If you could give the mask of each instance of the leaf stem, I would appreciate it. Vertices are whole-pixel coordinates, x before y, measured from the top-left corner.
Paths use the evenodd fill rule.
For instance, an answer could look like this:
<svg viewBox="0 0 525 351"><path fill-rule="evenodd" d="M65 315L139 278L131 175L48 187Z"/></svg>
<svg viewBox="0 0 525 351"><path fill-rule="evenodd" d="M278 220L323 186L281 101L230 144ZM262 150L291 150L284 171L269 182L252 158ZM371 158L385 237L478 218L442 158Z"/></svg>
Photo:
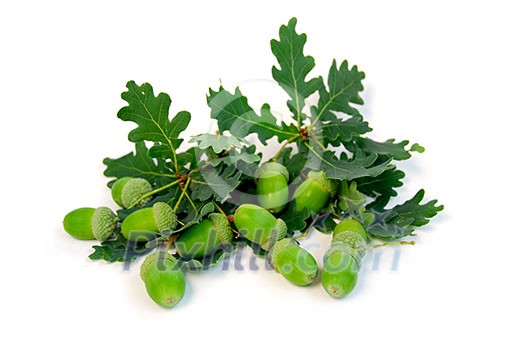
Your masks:
<svg viewBox="0 0 525 351"><path fill-rule="evenodd" d="M143 200L155 194L171 187L178 184L180 181L178 178L177 180L158 188L144 194L131 205L130 208L132 208L134 207Z"/></svg>
<svg viewBox="0 0 525 351"><path fill-rule="evenodd" d="M183 189L181 195L180 195L178 200L174 207L174 211L177 212L178 208L179 207L182 200L184 196L185 195L190 182L191 182L191 179L189 177L186 181Z"/></svg>
<svg viewBox="0 0 525 351"><path fill-rule="evenodd" d="M273 162L277 162L276 161L282 153L287 145L297 139L301 135L296 135L285 141L285 142L281 147L274 157L272 159Z"/></svg>
<svg viewBox="0 0 525 351"><path fill-rule="evenodd" d="M320 146L323 151L326 151L326 147L319 141L317 136L314 135L312 138L312 140Z"/></svg>
<svg viewBox="0 0 525 351"><path fill-rule="evenodd" d="M228 217L227 215L221 207L214 201L212 201L214 205L219 212L226 217Z"/></svg>
<svg viewBox="0 0 525 351"><path fill-rule="evenodd" d="M415 245L415 241L396 241L394 242L390 242L379 244L374 245L370 246L365 246L361 248L357 249L360 251L366 251L384 247L396 246L405 245Z"/></svg>

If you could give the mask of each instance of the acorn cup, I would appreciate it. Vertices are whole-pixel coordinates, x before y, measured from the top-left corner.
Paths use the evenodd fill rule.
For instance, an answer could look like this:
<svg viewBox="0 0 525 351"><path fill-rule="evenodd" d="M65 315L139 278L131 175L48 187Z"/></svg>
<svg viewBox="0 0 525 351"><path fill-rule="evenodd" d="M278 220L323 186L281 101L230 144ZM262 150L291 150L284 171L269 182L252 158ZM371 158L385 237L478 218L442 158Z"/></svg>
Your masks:
<svg viewBox="0 0 525 351"><path fill-rule="evenodd" d="M222 246L231 243L233 236L229 221L223 214L217 213L212 213L205 219L187 229L179 236L175 242L175 247L178 254L185 259L197 259L212 254Z"/></svg>
<svg viewBox="0 0 525 351"><path fill-rule="evenodd" d="M295 240L284 238L274 244L267 255L271 265L289 281L295 285L304 286L309 285L315 280L318 275L318 266L314 257L306 250L300 247Z"/></svg>
<svg viewBox="0 0 525 351"><path fill-rule="evenodd" d="M158 235L156 234L166 230L174 229L177 223L177 218L175 213L169 205L163 202L157 202L151 207L136 210L126 217L123 221L121 227L121 232L126 239L138 242L150 241Z"/></svg>
<svg viewBox="0 0 525 351"><path fill-rule="evenodd" d="M117 180L112 186L111 191L113 200L120 206L125 208L129 208L135 205L141 207L151 200L151 197L147 197L143 199L140 198L152 190L152 186L148 181L142 178L123 177Z"/></svg>
<svg viewBox="0 0 525 351"><path fill-rule="evenodd" d="M324 263L321 275L321 279L323 287L328 294L335 298L342 298L346 296L353 290L357 283L358 275L365 252L359 249L366 245L367 235L363 226L356 219L347 219L342 221L335 227L331 245L324 257Z"/></svg>
<svg viewBox="0 0 525 351"><path fill-rule="evenodd" d="M295 207L297 211L301 211L302 209L306 208L313 213L319 213L327 203L330 197L336 193L337 189L337 182L326 177L326 173L322 170L318 171L311 170L308 174L307 179L294 191L293 199L295 203Z"/></svg>
<svg viewBox="0 0 525 351"><path fill-rule="evenodd" d="M107 240L113 233L117 219L117 218L113 211L106 207L90 208L86 207L74 210L70 212L64 217L63 224L64 230L69 234L77 239L88 240L96 239L102 241Z"/></svg>
<svg viewBox="0 0 525 351"><path fill-rule="evenodd" d="M276 219L270 212L260 206L249 204L242 204L236 211L234 215L234 223L241 235L250 241L256 243L261 246L262 249L267 250L276 242L281 239L286 235L287 229L286 223L280 219Z"/></svg>
<svg viewBox="0 0 525 351"><path fill-rule="evenodd" d="M275 162L267 162L259 167L255 172L254 177L256 180L256 186L257 196L260 206L274 213L282 211L288 202L288 188L289 172L282 164Z"/></svg>
<svg viewBox="0 0 525 351"><path fill-rule="evenodd" d="M169 308L173 307L181 301L185 292L185 278L176 259L170 254L163 252L156 252L146 257L140 268L140 275L145 284L146 290L151 299L162 307Z"/></svg>

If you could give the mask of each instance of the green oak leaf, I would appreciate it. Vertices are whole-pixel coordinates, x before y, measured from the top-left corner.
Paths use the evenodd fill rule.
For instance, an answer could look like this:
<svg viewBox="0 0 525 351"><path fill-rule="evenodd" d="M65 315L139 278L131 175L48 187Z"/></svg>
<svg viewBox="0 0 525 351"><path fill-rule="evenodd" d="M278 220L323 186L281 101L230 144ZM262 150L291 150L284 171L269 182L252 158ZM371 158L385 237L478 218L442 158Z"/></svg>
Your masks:
<svg viewBox="0 0 525 351"><path fill-rule="evenodd" d="M211 213L215 210L215 206L212 202L208 202L201 205L197 211L192 211L188 213L186 217L181 220L184 225L176 229L173 233L178 233L185 230L189 227L199 222L207 215Z"/></svg>
<svg viewBox="0 0 525 351"><path fill-rule="evenodd" d="M320 96L318 104L316 108L312 108L312 117L314 126L319 121L323 121L334 120L336 117L334 111L344 113L353 116L360 116L359 111L350 104L357 104L362 105L363 101L359 95L363 89L362 80L366 77L364 73L358 70L357 65L349 69L347 60L344 60L338 69L335 59L330 69L328 79L328 86L329 90L327 90L324 84L320 84L319 94Z"/></svg>
<svg viewBox="0 0 525 351"><path fill-rule="evenodd" d="M373 207L379 206L379 204L386 204L390 198L397 196L396 188L400 188L403 184L402 180L405 176L404 172L396 168L392 168L386 170L378 176L372 177L364 177L356 180L358 185L359 191L368 196L375 199Z"/></svg>
<svg viewBox="0 0 525 351"><path fill-rule="evenodd" d="M126 240L121 233L117 233L116 238L112 238L103 242L99 245L92 246L95 251L88 256L92 260L103 260L109 262L130 262L141 256L146 254L152 250L146 246L146 243L139 243Z"/></svg>
<svg viewBox="0 0 525 351"><path fill-rule="evenodd" d="M208 104L211 109L211 117L217 120L220 133L228 131L236 137L243 138L255 132L263 145L266 145L266 141L276 135L280 140L289 138L297 134L297 129L294 133L278 125L277 120L273 115L268 104L263 104L260 117L248 103L247 99L241 92L238 87L233 94L226 90L221 85L217 91L210 89L207 99Z"/></svg>
<svg viewBox="0 0 525 351"><path fill-rule="evenodd" d="M114 178L108 184L108 188L114 183L116 179L124 177L140 177L145 179L152 183L156 183L158 179L167 177L173 180L174 176L172 172L161 165L163 164L157 164L153 159L148 156L148 150L144 142L137 142L135 145L135 153L131 152L117 159L107 158L103 159L103 163L106 167L104 174L107 177Z"/></svg>
<svg viewBox="0 0 525 351"><path fill-rule="evenodd" d="M201 134L191 138L189 141L191 143L197 143L197 147L202 150L206 150L207 148L211 148L214 153L218 154L224 151L228 151L233 148L241 148L245 145L250 145L250 143L244 139L233 136L231 136L220 134Z"/></svg>
<svg viewBox="0 0 525 351"><path fill-rule="evenodd" d="M389 139L384 142L378 142L368 138L359 137L354 139L355 144L362 150L364 150L369 153L374 153L391 157L396 160L405 160L411 157L409 150L404 149L409 143L408 139L397 143L396 144L394 139ZM417 145L415 149L419 151L421 146Z"/></svg>
<svg viewBox="0 0 525 351"><path fill-rule="evenodd" d="M362 193L357 190L357 184L354 180L350 183L346 181L341 182L339 191L337 196L338 202L338 208L344 212L347 216L358 219L361 222L363 222L362 214L364 213L365 209L365 197Z"/></svg>
<svg viewBox="0 0 525 351"><path fill-rule="evenodd" d="M152 86L146 82L139 86L133 81L129 81L127 84L128 91L122 93L122 99L128 102L128 105L119 110L117 114L118 118L124 121L131 121L136 123L137 127L131 131L128 135L129 140L133 142L147 141L158 142L151 150L152 154L156 157L163 156L176 160L176 151L182 142L178 135L188 126L191 118L189 112L183 111L177 113L175 117L171 119L169 117L169 109L171 102L170 98L166 93L161 93L155 96Z"/></svg>
<svg viewBox="0 0 525 351"><path fill-rule="evenodd" d="M389 163L392 161L388 159L383 162L376 164L377 155L373 154L365 157L361 157L348 160L337 157L333 151L320 151L311 146L308 146L311 152L308 156L306 167L312 169L322 169L326 171L326 176L330 179L347 180L351 180L363 177L375 177L393 166Z"/></svg>
<svg viewBox="0 0 525 351"><path fill-rule="evenodd" d="M324 123L317 123L315 127L311 132L311 136L323 139L325 147L329 144L333 146L338 146L346 143L353 139L356 136L364 134L373 130L369 127L368 122L364 121L362 116L356 115L347 119L335 118Z"/></svg>
<svg viewBox="0 0 525 351"><path fill-rule="evenodd" d="M213 198L220 202L222 202L226 200L231 192L241 183L240 180L241 174L234 165L231 165L223 168L203 167L194 179L197 181L191 181L190 188L192 195L192 197L201 201L206 201Z"/></svg>
<svg viewBox="0 0 525 351"><path fill-rule="evenodd" d="M274 79L286 92L291 97L287 104L293 115L299 126L304 118L302 111L305 105L305 99L317 91L320 83L320 78L314 78L307 81L306 77L316 64L313 57L304 55L303 51L307 38L306 34L298 34L295 29L297 22L297 18L291 18L288 25L281 25L279 32L279 40L271 40L271 49L279 64L279 67L272 67L272 75Z"/></svg>
<svg viewBox="0 0 525 351"><path fill-rule="evenodd" d="M390 209L372 209L372 214L374 215L374 219L367 229L367 232L374 238L385 241L389 241L398 240L403 237L413 235L413 231L418 227L425 225L439 212L443 210L444 205L436 205L438 200L433 200L421 205L425 193L423 189L415 193L414 197L401 204L397 205Z"/></svg>
<svg viewBox="0 0 525 351"><path fill-rule="evenodd" d="M285 212L278 217L283 220L287 224L288 233L295 231L300 231L306 228L307 223L307 219L312 215L308 209L304 208L300 211L296 210L294 203L292 202Z"/></svg>

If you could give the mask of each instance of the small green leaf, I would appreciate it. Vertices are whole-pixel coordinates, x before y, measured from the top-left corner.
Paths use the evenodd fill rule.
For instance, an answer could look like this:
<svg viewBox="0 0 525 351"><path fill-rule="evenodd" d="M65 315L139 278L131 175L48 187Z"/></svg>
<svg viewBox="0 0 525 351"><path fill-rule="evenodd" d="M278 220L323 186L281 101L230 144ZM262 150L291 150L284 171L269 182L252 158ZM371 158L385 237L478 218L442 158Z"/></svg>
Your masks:
<svg viewBox="0 0 525 351"><path fill-rule="evenodd" d="M368 196L374 199L377 204L387 203L390 198L397 196L397 193L395 189L400 187L404 184L401 180L406 176L404 172L396 168L392 168L386 170L378 176L372 177L365 177L357 179L359 191Z"/></svg>
<svg viewBox="0 0 525 351"><path fill-rule="evenodd" d="M323 84L320 84L320 88L319 92L320 96L317 108L312 108L312 118L314 121L325 121L334 120L336 117L333 112L341 112L351 116L360 116L358 110L349 104L357 104L362 105L363 101L359 95L363 89L362 80L366 77L364 73L359 71L356 65L349 69L347 60L344 60L338 69L335 59L330 69L328 79L328 84L329 92Z"/></svg>
<svg viewBox="0 0 525 351"><path fill-rule="evenodd" d="M102 161L106 167L104 174L105 176L113 178L108 184L110 188L116 179L124 177L140 177L145 179L152 183L156 183L159 178L167 177L174 180L170 177L174 177L172 172L162 166L155 163L153 159L148 156L148 150L144 142L137 142L135 145L135 153L130 153L116 159L106 158Z"/></svg>
<svg viewBox="0 0 525 351"><path fill-rule="evenodd" d="M173 233L178 233L184 231L189 227L199 222L206 216L211 213L215 210L215 206L211 201L202 205L198 211L193 211L188 214L182 221L184 225L176 229Z"/></svg>
<svg viewBox="0 0 525 351"><path fill-rule="evenodd" d="M320 78L306 79L307 74L315 67L315 62L313 57L304 55L303 50L307 39L306 34L298 34L295 29L297 22L297 18L291 18L287 26L282 24L279 31L279 40L271 40L271 49L279 64L279 67L272 67L272 75L274 79L286 92L291 98L288 102L288 106L294 115L294 120L301 122L304 118L302 111L305 105L305 99L311 95L317 90L320 83Z"/></svg>
<svg viewBox="0 0 525 351"><path fill-rule="evenodd" d="M294 203L291 203L287 210L282 214L278 217L286 223L289 234L294 231L300 231L304 229L307 225L306 221L310 216L310 211L304 207L301 211L296 210Z"/></svg>
<svg viewBox="0 0 525 351"><path fill-rule="evenodd" d="M278 125L277 120L270 110L270 106L266 104L262 106L261 115L257 115L253 108L249 106L247 99L241 92L238 87L233 94L221 87L217 91L209 90L209 95L207 99L208 104L211 109L211 118L218 120L219 131L222 133L228 131L236 137L243 138L255 132L262 144L267 145L266 141L276 135L280 139L287 139L296 134Z"/></svg>
<svg viewBox="0 0 525 351"><path fill-rule="evenodd" d="M357 115L347 119L336 118L324 123L317 123L315 127L311 132L311 136L318 137L325 140L324 145L330 144L335 147L348 142L357 135L361 135L371 131L372 130L369 126L367 122L363 120L362 116Z"/></svg>
<svg viewBox="0 0 525 351"><path fill-rule="evenodd" d="M424 190L419 190L412 199L408 200L401 204L397 205L390 209L373 209L372 212L375 217L374 220L366 230L369 234L377 239L385 241L390 241L397 240L405 236L413 235L413 231L418 227L422 226L428 223L430 219L435 216L439 212L443 210L444 205L436 205L438 200L432 200L424 204L421 204L424 194Z"/></svg>
<svg viewBox="0 0 525 351"><path fill-rule="evenodd" d="M338 205L339 209L346 213L347 216L358 219L358 220L362 221L362 215L365 210L364 203L365 205L365 196L357 190L357 183L353 180L349 185L348 181L341 182L340 190L338 196Z"/></svg>
<svg viewBox="0 0 525 351"><path fill-rule="evenodd" d="M207 148L211 148L214 153L218 154L224 151L228 151L234 148L242 148L243 145L251 145L244 139L233 136L229 136L220 134L201 134L191 138L189 141L191 143L197 143L197 147L202 150L206 150Z"/></svg>
<svg viewBox="0 0 525 351"><path fill-rule="evenodd" d="M191 183L190 188L192 193L192 197L201 201L206 201L213 197L215 199L220 202L226 201L231 191L232 191L241 183L240 181L241 173L236 168L234 164L223 168L219 167L215 168L211 167L203 167L194 179L198 181Z"/></svg>
<svg viewBox="0 0 525 351"><path fill-rule="evenodd" d="M126 240L119 232L116 237L103 242L99 245L93 246L94 252L88 257L92 260L104 260L108 262L130 262L141 256L146 254L151 251L151 248L147 248L146 243L139 243Z"/></svg>
<svg viewBox="0 0 525 351"><path fill-rule="evenodd" d="M122 99L128 102L129 105L120 109L117 115L122 121L131 121L136 123L137 127L130 132L128 136L130 141L135 142L146 141L159 142L152 148L152 152L156 155L170 156L172 160L176 160L176 150L182 142L178 135L187 127L190 121L190 113L186 111L179 112L175 117L170 120L168 116L171 99L167 94L161 93L157 96L154 95L153 89L150 84L146 83L139 86L133 81L127 82L128 91L122 93Z"/></svg>
<svg viewBox="0 0 525 351"><path fill-rule="evenodd" d="M422 153L425 151L425 148L417 143L415 143L411 146L410 150L411 152L415 152Z"/></svg>
<svg viewBox="0 0 525 351"><path fill-rule="evenodd" d="M355 142L359 147L360 149L365 150L369 153L374 153L387 156L392 158L396 160L405 160L411 157L409 152L405 148L409 143L408 139L395 144L395 139L389 139L384 142L378 142L368 138L355 138Z"/></svg>
<svg viewBox="0 0 525 351"><path fill-rule="evenodd" d="M392 167L390 158L379 164L374 164L378 156L373 154L365 157L357 158L350 160L344 160L337 157L333 151L329 151L321 152L315 149L311 146L308 146L311 152L307 162L306 167L312 169L324 169L327 177L331 179L350 180L368 176L373 177L377 176L386 170Z"/></svg>

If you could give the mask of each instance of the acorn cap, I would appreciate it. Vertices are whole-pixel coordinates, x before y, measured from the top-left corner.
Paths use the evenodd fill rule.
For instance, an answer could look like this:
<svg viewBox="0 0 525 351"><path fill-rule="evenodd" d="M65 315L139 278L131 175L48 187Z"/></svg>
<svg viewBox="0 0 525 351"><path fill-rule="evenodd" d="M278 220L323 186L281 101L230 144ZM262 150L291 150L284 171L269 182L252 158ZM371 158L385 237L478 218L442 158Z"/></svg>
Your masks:
<svg viewBox="0 0 525 351"><path fill-rule="evenodd" d="M112 235L115 226L116 218L117 218L113 211L107 207L98 207L95 211L92 218L91 222L93 234L97 240L104 241L108 239Z"/></svg>
<svg viewBox="0 0 525 351"><path fill-rule="evenodd" d="M219 237L222 244L226 244L231 242L233 238L233 233L231 229L230 223L227 217L219 213L211 213L208 217L216 231Z"/></svg>
<svg viewBox="0 0 525 351"><path fill-rule="evenodd" d="M275 162L267 162L258 167L254 174L254 178L258 179L259 178L265 174L263 173L269 172L273 172L282 174L286 179L287 182L289 179L289 173L286 167L279 163Z"/></svg>
<svg viewBox="0 0 525 351"><path fill-rule="evenodd" d="M366 242L363 238L360 233L354 231L346 230L345 230L334 235L332 242L340 242L354 249L357 249L365 245L366 245Z"/></svg>
<svg viewBox="0 0 525 351"><path fill-rule="evenodd" d="M145 258L140 268L140 276L143 281L145 281L145 275L147 270L150 266L152 264L156 263L160 260L165 260L169 262L174 264L177 263L177 259L172 255L166 252L154 252Z"/></svg>
<svg viewBox="0 0 525 351"><path fill-rule="evenodd" d="M271 249L274 245L276 243L285 237L287 233L287 225L282 219L278 218L274 227L272 230L272 233L268 239L261 244L261 248L265 250L267 250Z"/></svg>
<svg viewBox="0 0 525 351"><path fill-rule="evenodd" d="M328 251L325 253L324 260L327 260L332 254L339 253L346 254L352 257L356 262L359 268L361 267L361 263L362 259L364 256L364 252L361 252L341 242L333 242Z"/></svg>
<svg viewBox="0 0 525 351"><path fill-rule="evenodd" d="M337 192L337 184L338 183L333 180L327 178L326 175L325 171L321 170L317 171L311 170L308 174L308 178L311 179L317 183L332 196Z"/></svg>
<svg viewBox="0 0 525 351"><path fill-rule="evenodd" d="M152 207L153 213L159 232L172 229L176 226L177 222L177 218L175 213L173 209L167 203L161 202L156 202Z"/></svg>
<svg viewBox="0 0 525 351"><path fill-rule="evenodd" d="M146 180L142 178L133 178L126 182L122 189L122 203L126 209L135 204L145 193L152 191L152 187L150 183ZM139 205L143 205L151 199L151 196L140 201Z"/></svg>
<svg viewBox="0 0 525 351"><path fill-rule="evenodd" d="M276 242L270 249L268 253L268 259L272 267L276 267L275 263L278 256L280 252L281 252L287 247L291 245L298 245L295 241L289 238L285 238Z"/></svg>

